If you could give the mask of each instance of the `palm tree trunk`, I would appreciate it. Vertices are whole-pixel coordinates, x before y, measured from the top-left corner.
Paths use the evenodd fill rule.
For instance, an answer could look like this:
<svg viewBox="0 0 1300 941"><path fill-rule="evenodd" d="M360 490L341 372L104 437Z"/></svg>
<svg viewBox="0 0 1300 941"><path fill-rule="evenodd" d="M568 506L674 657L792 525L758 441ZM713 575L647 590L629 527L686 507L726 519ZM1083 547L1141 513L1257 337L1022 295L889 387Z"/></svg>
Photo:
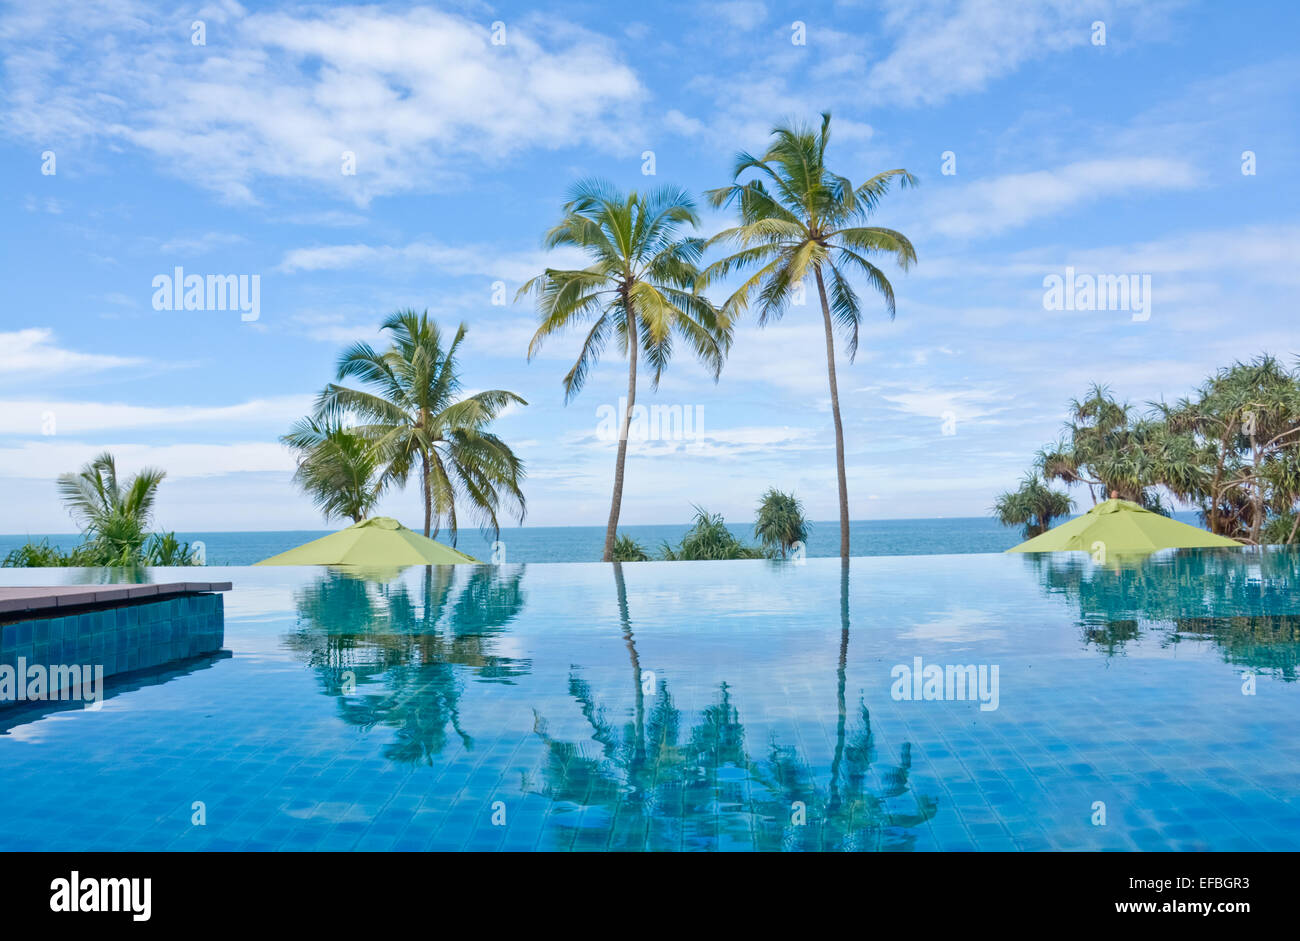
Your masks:
<svg viewBox="0 0 1300 941"><path fill-rule="evenodd" d="M430 486L430 470L428 454L422 454L422 487L424 502L424 534L426 538L430 537L432 518L432 496Z"/></svg>
<svg viewBox="0 0 1300 941"><path fill-rule="evenodd" d="M823 277L819 265L814 270L823 313L826 340L828 375L835 434L840 514L840 555L842 560L847 560L850 556L849 517L843 431L839 405L834 355L833 328Z"/></svg>
<svg viewBox="0 0 1300 941"><path fill-rule="evenodd" d="M624 482L624 471L628 436L631 418L635 401L637 372L637 349L636 318L629 306L628 316L629 350L629 378L627 399L625 413L620 424L620 436L617 454L614 486L602 560L606 562L612 562Z"/></svg>
<svg viewBox="0 0 1300 941"><path fill-rule="evenodd" d="M1252 521L1250 538L1252 544L1258 546L1263 520L1263 482L1256 476L1253 482L1254 490L1252 497ZM1252 460L1252 475L1257 475L1261 460L1261 452L1253 430L1251 434Z"/></svg>

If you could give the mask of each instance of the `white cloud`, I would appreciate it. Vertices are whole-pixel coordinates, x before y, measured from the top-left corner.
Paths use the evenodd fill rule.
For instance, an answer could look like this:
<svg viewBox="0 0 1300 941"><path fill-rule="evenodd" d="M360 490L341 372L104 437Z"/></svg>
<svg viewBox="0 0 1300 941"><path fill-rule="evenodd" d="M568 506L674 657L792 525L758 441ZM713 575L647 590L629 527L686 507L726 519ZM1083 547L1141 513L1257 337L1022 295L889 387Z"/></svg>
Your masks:
<svg viewBox="0 0 1300 941"><path fill-rule="evenodd" d="M713 15L724 20L727 24L738 29L749 30L757 28L767 17L766 5L758 0L729 0L729 2L716 3L703 8Z"/></svg>
<svg viewBox="0 0 1300 941"><path fill-rule="evenodd" d="M162 243L158 248L161 253L189 257L206 254L218 248L238 244L244 241L243 236L234 233L208 232L200 235L175 237Z"/></svg>
<svg viewBox="0 0 1300 941"><path fill-rule="evenodd" d="M276 442L234 442L226 444L208 444L190 443L156 446L133 443L92 444L87 442L46 440L26 442L9 448L0 448L0 478L53 479L62 473L74 471L104 451L111 451L117 459L119 474L131 474L146 466L158 467L166 471L169 478L209 477L248 472L292 472L296 466L291 452Z"/></svg>
<svg viewBox="0 0 1300 941"><path fill-rule="evenodd" d="M479 275L519 283L541 274L546 267L582 267L586 263L580 251L569 249L522 251L506 251L486 245L448 245L432 242L414 242L401 246L373 246L361 243L293 249L286 253L278 268L285 273L344 269L379 264L403 264L424 266L455 276Z"/></svg>
<svg viewBox="0 0 1300 941"><path fill-rule="evenodd" d="M872 66L867 76L867 93L903 105L932 105L959 94L981 91L993 81L1013 73L1024 63L1091 45L1091 23L1100 19L1114 25L1118 16L1131 23L1136 16L1147 22L1158 20L1162 9L1144 9L1139 0L1038 0L1016 3L1005 0L887 0L881 31L894 38L892 50Z"/></svg>
<svg viewBox="0 0 1300 941"><path fill-rule="evenodd" d="M493 45L488 22L424 7L401 12L366 6L249 14L235 4L208 8L206 46L191 45L186 23L141 4L122 2L87 11L81 2L52 2L12 13L0 21L0 48L7 76L3 125L25 138L42 141L101 137L142 148L173 171L234 201L252 201L262 180L310 181L363 204L376 195L446 184L490 155L499 158L530 148L591 147L619 153L628 149L622 121L634 126L644 88L604 37L542 15L510 20L504 45ZM342 173L344 151L356 154L356 176Z"/></svg>
<svg viewBox="0 0 1300 941"><path fill-rule="evenodd" d="M1131 157L1080 161L1056 169L1010 174L974 182L946 192L931 200L927 207L928 227L941 235L960 238L994 235L1085 203L1132 192L1190 188L1198 183L1200 175L1191 165L1183 161L1152 157Z"/></svg>
<svg viewBox="0 0 1300 941"><path fill-rule="evenodd" d="M116 430L181 426L192 429L199 425L214 426L257 423L276 426L285 425L310 411L315 398L309 395L301 395L252 400L228 406L140 406L121 403L111 403L41 400L0 400L0 435L40 435L47 415L54 418L54 432L58 434L78 434L103 430Z"/></svg>
<svg viewBox="0 0 1300 941"><path fill-rule="evenodd" d="M141 364L145 361L137 358L79 352L55 345L53 330L46 328L29 328L12 332L0 332L0 380L38 374L84 372L98 371Z"/></svg>

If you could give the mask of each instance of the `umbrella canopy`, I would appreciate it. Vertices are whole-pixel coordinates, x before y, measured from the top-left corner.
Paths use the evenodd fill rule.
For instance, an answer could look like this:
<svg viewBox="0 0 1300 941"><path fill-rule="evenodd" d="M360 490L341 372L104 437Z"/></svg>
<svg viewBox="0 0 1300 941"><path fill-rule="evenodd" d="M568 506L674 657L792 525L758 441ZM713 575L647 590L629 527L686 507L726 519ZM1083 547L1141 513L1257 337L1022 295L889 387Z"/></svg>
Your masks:
<svg viewBox="0 0 1300 941"><path fill-rule="evenodd" d="M362 521L344 529L256 563L256 565L341 565L375 567L388 567L412 565L477 563L476 559L406 528L390 517L377 517Z"/></svg>
<svg viewBox="0 0 1300 941"><path fill-rule="evenodd" d="M1085 514L1007 550L1009 552L1094 551L1097 543L1103 545L1105 554L1146 553L1171 548L1240 547L1241 543L1177 521L1146 509L1129 500L1110 499L1095 506Z"/></svg>

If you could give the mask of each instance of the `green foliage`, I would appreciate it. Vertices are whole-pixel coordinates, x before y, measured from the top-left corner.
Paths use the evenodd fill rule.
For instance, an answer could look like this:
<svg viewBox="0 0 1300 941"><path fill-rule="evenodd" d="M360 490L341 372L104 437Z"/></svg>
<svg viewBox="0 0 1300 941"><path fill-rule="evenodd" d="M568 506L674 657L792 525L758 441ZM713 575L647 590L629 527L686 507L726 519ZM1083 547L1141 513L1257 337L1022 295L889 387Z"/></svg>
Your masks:
<svg viewBox="0 0 1300 941"><path fill-rule="evenodd" d="M389 316L382 326L390 338L389 348L381 354L366 343L356 343L341 354L336 379L357 379L363 390L332 383L319 395L313 425L296 427L287 438L303 433L304 444L313 434L325 436L351 422L346 448L340 438L327 453L333 466L307 475L307 481L322 488L316 495L318 505L349 514L371 507L372 488L364 473L371 459L363 442L372 446L384 465L379 481L404 486L412 473L418 474L425 511L424 535L435 535L445 524L455 545L460 513L466 511L494 535L499 534L499 513L508 509L522 522L526 505L520 485L525 467L510 447L487 428L510 404L528 404L515 393L492 389L463 397L457 355L468 328L462 322L449 344L428 314L405 309Z"/></svg>
<svg viewBox="0 0 1300 941"><path fill-rule="evenodd" d="M797 543L806 543L810 524L805 518L803 505L792 493L787 494L770 487L763 495L760 501L755 526L755 535L770 553L779 552L784 559Z"/></svg>
<svg viewBox="0 0 1300 941"><path fill-rule="evenodd" d="M693 524L675 549L665 542L662 547L661 558L668 561L726 560L766 558L770 554L763 549L745 545L727 528L721 514L711 514L698 506L694 506L695 515Z"/></svg>
<svg viewBox="0 0 1300 941"><path fill-rule="evenodd" d="M70 553L65 553L56 546L51 546L46 538L36 542L29 542L10 551L0 562L0 567L13 568L64 567L81 564L72 560L78 550L74 550Z"/></svg>
<svg viewBox="0 0 1300 941"><path fill-rule="evenodd" d="M1138 415L1130 405L1116 401L1105 387L1094 385L1085 400L1071 402L1071 415L1062 441L1040 452L1030 476L1087 486L1096 501L1113 493L1168 516L1175 499L1198 507L1204 525L1212 532L1251 544L1294 543L1300 499L1300 372L1286 369L1274 357L1263 355L1249 362L1236 362L1213 375L1190 396L1173 404L1151 403L1146 415ZM1010 518L1020 516L1014 501L1007 501ZM1001 517L1003 499L1013 495L1003 494L996 509Z"/></svg>
<svg viewBox="0 0 1300 941"><path fill-rule="evenodd" d="M203 564L196 560L196 550L192 544L178 540L173 532L157 533L149 537L143 548L143 564L150 566L186 566Z"/></svg>
<svg viewBox="0 0 1300 941"><path fill-rule="evenodd" d="M28 543L8 553L0 563L0 567L135 567L147 565L198 565L192 546L178 541L173 533L148 534L158 488L165 476L164 471L148 468L119 482L114 456L105 451L77 472L60 475L57 482L58 490L73 517L81 527L84 542L66 553L44 540Z"/></svg>
<svg viewBox="0 0 1300 941"><path fill-rule="evenodd" d="M61 474L57 481L57 488L66 506L83 531L90 552L102 565L119 566L137 563L147 536L158 488L165 476L162 470L147 467L135 475L119 482L114 456L105 451L83 467L80 472Z"/></svg>
<svg viewBox="0 0 1300 941"><path fill-rule="evenodd" d="M281 440L298 454L298 463L293 480L311 497L326 519L342 518L358 523L372 514L386 486L382 455L372 439L335 421L318 421L310 417L299 420Z"/></svg>
<svg viewBox="0 0 1300 941"><path fill-rule="evenodd" d="M738 250L704 270L701 281L707 284L741 270L755 269L722 306L731 320L747 309L756 292L760 326L781 316L806 278L815 280L822 295L828 280L832 316L845 335L851 360L856 353L861 315L860 301L849 281L859 276L882 297L891 319L895 312L894 292L884 272L869 259L885 254L905 270L917 259L911 242L897 230L865 225L895 182L905 189L918 181L903 168L880 172L857 186L826 167L825 155L830 136L830 114L824 112L820 129L790 125L774 127L769 148L760 158L743 152L736 155L732 184L706 193L714 207L737 205L741 224L718 233L709 243L730 243ZM749 182L740 182L745 173L753 173Z"/></svg>
<svg viewBox="0 0 1300 941"><path fill-rule="evenodd" d="M730 325L703 295L694 291L704 240L682 235L684 229L699 224L695 204L686 192L674 187L659 187L645 194L620 192L603 180L587 180L575 185L564 207L562 220L545 235L546 248L569 246L581 250L592 263L579 270L548 269L522 286L516 298L534 294L541 322L528 348L529 360L538 353L545 339L581 323L586 333L578 358L563 380L566 401L577 394L610 338L617 340L619 351L634 356L639 344L652 371L652 386L656 388L672 354L674 334L718 377L731 339Z"/></svg>
<svg viewBox="0 0 1300 941"><path fill-rule="evenodd" d="M1067 494L1054 490L1047 486L1038 474L1030 474L1023 478L1019 489L999 494L993 511L1003 525L1011 526L1020 525L1026 540L1050 530L1054 520L1068 515L1073 507L1073 501Z"/></svg>
<svg viewBox="0 0 1300 941"><path fill-rule="evenodd" d="M615 542L612 561L621 562L637 562L650 561L651 557L643 546L626 534L620 534Z"/></svg>

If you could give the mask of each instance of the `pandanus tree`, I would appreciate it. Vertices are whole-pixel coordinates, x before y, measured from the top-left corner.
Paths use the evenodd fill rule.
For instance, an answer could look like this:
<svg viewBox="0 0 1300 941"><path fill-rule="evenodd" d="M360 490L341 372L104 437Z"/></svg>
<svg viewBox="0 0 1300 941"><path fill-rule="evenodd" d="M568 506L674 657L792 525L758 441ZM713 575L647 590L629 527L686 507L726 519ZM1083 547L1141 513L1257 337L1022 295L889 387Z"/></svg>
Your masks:
<svg viewBox="0 0 1300 941"><path fill-rule="evenodd" d="M899 231L866 224L896 181L903 187L915 185L916 179L904 169L884 170L856 186L826 166L826 151L830 136L830 114L823 113L820 128L777 126L768 148L760 157L742 152L736 156L732 184L707 193L713 206L738 206L740 223L717 234L709 242L733 245L736 251L706 268L701 279L702 286L741 271L751 272L723 305L722 313L730 322L756 303L760 326L779 319L810 278L815 282L823 319L831 406L835 435L841 535L841 558L849 557L849 516L844 437L835 364L835 327L840 328L850 361L856 357L863 307L852 281L860 278L881 297L891 320L896 311L894 290L885 272L872 260L888 256L904 271L917 259L912 243Z"/></svg>
<svg viewBox="0 0 1300 941"><path fill-rule="evenodd" d="M809 525L804 516L803 504L791 493L785 493L770 487L761 498L756 518L755 534L769 551L779 551L783 559L799 544L807 542Z"/></svg>
<svg viewBox="0 0 1300 941"><path fill-rule="evenodd" d="M1274 540L1293 542L1300 517L1293 512L1300 497L1300 377L1285 368L1276 358L1264 355L1248 363L1238 362L1217 372L1198 389L1196 396L1161 410L1170 428L1188 435L1200 453L1204 471L1175 491L1180 497L1198 504L1210 530L1257 544L1270 521L1286 517L1285 533L1272 532Z"/></svg>
<svg viewBox="0 0 1300 941"><path fill-rule="evenodd" d="M695 204L683 190L664 186L645 193L621 193L604 181L590 180L577 184L563 208L563 218L544 237L546 248L575 247L592 261L585 269L548 269L522 286L517 297L534 294L541 322L528 347L530 361L549 337L580 326L585 332L576 362L563 379L566 403L577 395L611 339L628 362L628 392L620 425L612 496L602 560L613 561L624 483L628 433L637 394L639 359L644 356L655 390L680 339L718 378L730 343L730 326L706 298L694 290L704 240L684 235L685 228L699 225Z"/></svg>
<svg viewBox="0 0 1300 941"><path fill-rule="evenodd" d="M337 381L354 378L367 387L359 390L333 382L320 394L314 418L325 425L353 421L352 431L372 443L384 460L383 479L403 486L412 473L418 473L424 509L424 535L435 535L445 524L455 545L461 511L466 510L486 528L499 534L501 511L513 511L522 522L526 503L520 486L524 473L523 461L488 427L510 404L527 404L518 394L496 389L463 396L457 353L468 329L462 323L446 346L441 330L426 314L407 309L391 314L381 326L390 338L390 347L382 353L365 343L356 343L340 356Z"/></svg>
<svg viewBox="0 0 1300 941"><path fill-rule="evenodd" d="M1177 453L1178 442L1170 439L1165 423L1140 417L1128 403L1117 401L1107 387L1094 384L1084 399L1071 401L1065 439L1039 453L1037 463L1044 479L1069 484L1084 483L1094 503L1113 494L1155 510L1164 510L1157 488L1168 471L1178 474L1191 474L1190 465L1177 463L1188 456Z"/></svg>

